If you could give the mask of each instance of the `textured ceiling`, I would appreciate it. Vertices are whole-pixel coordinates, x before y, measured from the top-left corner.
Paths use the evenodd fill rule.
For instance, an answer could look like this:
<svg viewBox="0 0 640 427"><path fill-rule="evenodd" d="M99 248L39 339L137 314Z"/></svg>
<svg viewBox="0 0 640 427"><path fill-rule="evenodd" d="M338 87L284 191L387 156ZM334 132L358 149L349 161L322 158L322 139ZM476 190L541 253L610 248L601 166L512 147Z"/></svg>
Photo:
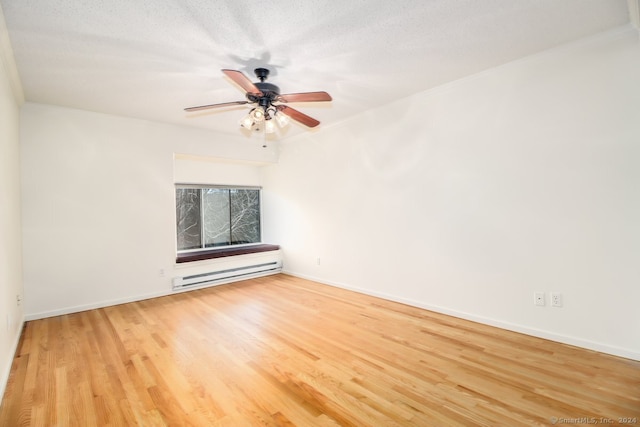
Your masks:
<svg viewBox="0 0 640 427"><path fill-rule="evenodd" d="M240 135L239 118L250 108L246 105L189 114L182 111L184 107L245 99L243 93L220 72L221 68L240 69L254 81L253 68L271 68L270 82L279 85L283 93L325 90L334 97L331 103L307 103L290 105L323 122L315 131L371 108L558 45L629 23L627 0L349 0L290 0L286 1L226 0L0 0L26 100L106 113L205 128ZM293 125L281 138L309 131L301 125Z"/></svg>

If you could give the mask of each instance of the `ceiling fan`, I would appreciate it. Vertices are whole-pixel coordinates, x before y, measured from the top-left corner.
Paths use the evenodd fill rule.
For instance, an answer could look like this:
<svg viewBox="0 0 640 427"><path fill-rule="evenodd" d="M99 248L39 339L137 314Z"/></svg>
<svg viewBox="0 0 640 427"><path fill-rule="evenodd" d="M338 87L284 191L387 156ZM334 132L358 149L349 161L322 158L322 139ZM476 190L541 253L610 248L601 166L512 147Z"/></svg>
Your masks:
<svg viewBox="0 0 640 427"><path fill-rule="evenodd" d="M265 82L269 74L269 70L265 68L256 68L254 72L260 81L254 83L240 71L227 69L221 71L245 91L247 100L221 103L185 108L185 111L190 112L235 105L252 104L257 104L240 122L241 126L250 129L259 130L264 127L266 133L275 132L274 120L281 127L286 126L289 118L312 128L320 124L319 121L299 111L284 104L296 102L309 102L332 101L331 97L326 91L285 94L281 94L278 86Z"/></svg>

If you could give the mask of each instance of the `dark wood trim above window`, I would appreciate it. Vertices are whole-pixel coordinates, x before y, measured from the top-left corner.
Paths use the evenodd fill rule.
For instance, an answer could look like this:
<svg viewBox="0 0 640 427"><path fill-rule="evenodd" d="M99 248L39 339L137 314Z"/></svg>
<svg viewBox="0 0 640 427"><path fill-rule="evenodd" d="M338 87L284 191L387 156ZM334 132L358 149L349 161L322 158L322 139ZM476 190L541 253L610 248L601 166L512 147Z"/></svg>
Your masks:
<svg viewBox="0 0 640 427"><path fill-rule="evenodd" d="M233 256L271 251L279 250L281 246L270 244L258 244L248 246L220 248L187 253L178 254L176 258L176 263L181 263L197 261Z"/></svg>

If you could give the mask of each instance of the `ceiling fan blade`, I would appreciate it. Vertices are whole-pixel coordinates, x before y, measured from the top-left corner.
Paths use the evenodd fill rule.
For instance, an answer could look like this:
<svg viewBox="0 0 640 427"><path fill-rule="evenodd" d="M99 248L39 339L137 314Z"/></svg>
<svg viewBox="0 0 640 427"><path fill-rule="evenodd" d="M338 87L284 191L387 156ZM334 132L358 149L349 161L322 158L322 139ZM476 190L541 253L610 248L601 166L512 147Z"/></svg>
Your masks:
<svg viewBox="0 0 640 427"><path fill-rule="evenodd" d="M322 91L318 92L297 93L280 95L277 99L277 101L284 102L310 102L331 101L332 99L330 95L327 92Z"/></svg>
<svg viewBox="0 0 640 427"><path fill-rule="evenodd" d="M299 111L287 106L283 105L279 105L275 108L280 112L301 123L309 127L315 127L321 123L317 120L304 114Z"/></svg>
<svg viewBox="0 0 640 427"><path fill-rule="evenodd" d="M249 103L249 101L233 101L235 102L230 102L214 104L200 106L192 107L185 108L184 110L188 112L197 111L214 108L230 106L235 105L243 105Z"/></svg>
<svg viewBox="0 0 640 427"><path fill-rule="evenodd" d="M260 89L258 89L241 71L227 69L223 69L222 72L237 84L248 93L255 94L259 96L264 96Z"/></svg>

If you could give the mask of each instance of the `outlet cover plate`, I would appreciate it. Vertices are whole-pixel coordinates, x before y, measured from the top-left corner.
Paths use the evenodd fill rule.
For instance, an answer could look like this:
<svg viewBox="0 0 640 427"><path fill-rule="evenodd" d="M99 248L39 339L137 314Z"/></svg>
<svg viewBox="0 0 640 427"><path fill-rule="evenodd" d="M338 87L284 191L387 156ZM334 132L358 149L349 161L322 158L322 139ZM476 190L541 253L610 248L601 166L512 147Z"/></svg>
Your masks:
<svg viewBox="0 0 640 427"><path fill-rule="evenodd" d="M553 292L552 294L551 292L551 305L554 307L562 307L563 305L563 301L562 294Z"/></svg>

